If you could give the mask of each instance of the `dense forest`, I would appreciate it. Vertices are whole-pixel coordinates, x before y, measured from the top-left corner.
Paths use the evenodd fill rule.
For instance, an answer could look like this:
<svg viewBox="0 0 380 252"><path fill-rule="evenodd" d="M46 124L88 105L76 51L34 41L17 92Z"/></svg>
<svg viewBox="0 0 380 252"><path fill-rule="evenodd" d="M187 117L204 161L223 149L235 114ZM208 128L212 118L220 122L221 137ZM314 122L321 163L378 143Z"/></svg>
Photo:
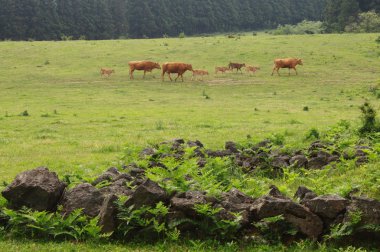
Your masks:
<svg viewBox="0 0 380 252"><path fill-rule="evenodd" d="M326 27L326 32L337 32L344 31L347 25L356 21L357 17L360 12L367 12L373 10L378 13L380 13L380 0L327 0L325 9L324 14L324 19Z"/></svg>
<svg viewBox="0 0 380 252"><path fill-rule="evenodd" d="M182 32L188 35L221 32L248 31L274 28L282 24L295 24L303 20L324 20L327 32L343 31L346 25L354 20L360 12L372 10L380 11L380 0L153 0L15 0L0 0L0 39L25 40L29 39L38 40L83 39L106 39L175 36Z"/></svg>
<svg viewBox="0 0 380 252"><path fill-rule="evenodd" d="M294 24L305 19L312 20L321 20L323 13L324 1L318 0L153 0L20 0L0 0L0 39L23 40L27 39L44 40L57 40L66 38L109 39L124 37L138 38L147 37L177 36L182 32L188 35L207 33L256 30L276 27L280 24Z"/></svg>

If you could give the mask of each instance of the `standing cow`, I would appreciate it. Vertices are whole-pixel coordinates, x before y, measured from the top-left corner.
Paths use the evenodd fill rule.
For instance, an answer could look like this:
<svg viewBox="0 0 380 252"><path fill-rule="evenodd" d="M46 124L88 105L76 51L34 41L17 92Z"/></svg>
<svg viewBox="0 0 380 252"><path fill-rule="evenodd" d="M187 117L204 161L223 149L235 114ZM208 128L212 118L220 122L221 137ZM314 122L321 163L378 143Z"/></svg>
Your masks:
<svg viewBox="0 0 380 252"><path fill-rule="evenodd" d="M246 66L245 63L231 63L230 61L229 65L229 69L233 71L233 69L237 68L235 69L238 71L236 71L237 73L240 69L241 74L242 72L241 68Z"/></svg>
<svg viewBox="0 0 380 252"><path fill-rule="evenodd" d="M279 69L282 68L288 68L289 72L288 74L290 75L290 69L295 69L293 70L297 73L295 74L298 75L296 68L297 65L303 65L302 59L294 58L287 58L283 59L275 59L274 61L274 65L272 73L272 77L275 70L276 70L278 75L280 75L279 73Z"/></svg>
<svg viewBox="0 0 380 252"><path fill-rule="evenodd" d="M134 79L133 74L134 71L137 70L143 70L144 72L143 78L145 78L145 76L146 72L150 72L154 69L161 69L160 65L158 63L149 61L131 61L127 64L129 64L129 71L130 79Z"/></svg>
<svg viewBox="0 0 380 252"><path fill-rule="evenodd" d="M187 70L192 71L193 71L192 65L190 64L183 63L179 62L167 62L162 65L162 81L164 81L164 77L165 73L167 73L169 77L169 78L172 82L172 79L170 75L172 73L177 73L178 75L175 80L176 81L181 75L182 82L184 81L183 79L183 75Z"/></svg>

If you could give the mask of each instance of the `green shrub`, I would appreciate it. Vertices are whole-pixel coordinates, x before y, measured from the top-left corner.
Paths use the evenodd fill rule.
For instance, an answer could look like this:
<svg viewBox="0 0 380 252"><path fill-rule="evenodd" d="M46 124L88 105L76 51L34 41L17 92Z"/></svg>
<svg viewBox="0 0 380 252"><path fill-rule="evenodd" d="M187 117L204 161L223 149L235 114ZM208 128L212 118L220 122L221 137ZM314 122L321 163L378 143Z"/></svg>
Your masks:
<svg viewBox="0 0 380 252"><path fill-rule="evenodd" d="M351 23L345 27L345 32L361 33L380 32L380 14L379 14L374 11L370 11L368 12L364 12L359 14L356 21Z"/></svg>
<svg viewBox="0 0 380 252"><path fill-rule="evenodd" d="M185 34L186 33L183 32L179 33L179 38L183 39L184 37L185 39Z"/></svg>
<svg viewBox="0 0 380 252"><path fill-rule="evenodd" d="M372 106L367 102L365 102L360 108L360 109L362 113L362 125L359 129L359 133L363 135L364 134L378 132L380 131L380 127L376 119L376 112Z"/></svg>
<svg viewBox="0 0 380 252"><path fill-rule="evenodd" d="M308 140L313 139L319 139L320 137L320 135L317 129L313 128L309 130L306 136L307 141Z"/></svg>
<svg viewBox="0 0 380 252"><path fill-rule="evenodd" d="M288 25L290 24L283 25L279 25L277 29L273 31L274 36L275 35L281 35L302 34L320 34L324 32L323 23L319 21L309 21L305 20L295 25Z"/></svg>
<svg viewBox="0 0 380 252"><path fill-rule="evenodd" d="M9 209L3 209L3 213L9 220L6 229L11 236L49 239L68 240L77 240L98 239L107 237L111 234L103 235L101 233L101 227L97 226L98 218L91 219L83 214L81 209L74 210L69 216L63 216L59 210L55 213L51 213L44 211L35 211L24 208L23 210L17 211Z"/></svg>
<svg viewBox="0 0 380 252"><path fill-rule="evenodd" d="M232 220L222 219L218 217L218 213L223 209L221 208L215 208L209 204L198 204L194 206L195 211L202 217L195 222L199 229L204 235L219 238L225 239L229 239L233 238L235 234L236 234L240 227L239 223L242 218L240 214L236 213L228 213L232 216Z"/></svg>

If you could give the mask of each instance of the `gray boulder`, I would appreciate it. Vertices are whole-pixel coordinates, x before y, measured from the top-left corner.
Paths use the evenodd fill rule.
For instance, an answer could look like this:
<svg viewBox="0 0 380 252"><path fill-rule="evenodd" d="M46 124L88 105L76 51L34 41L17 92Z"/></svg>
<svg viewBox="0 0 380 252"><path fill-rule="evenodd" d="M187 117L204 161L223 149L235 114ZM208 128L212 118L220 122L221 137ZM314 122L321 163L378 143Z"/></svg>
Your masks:
<svg viewBox="0 0 380 252"><path fill-rule="evenodd" d="M111 181L113 180L120 175L120 173L117 168L113 167L111 167L104 173L97 178L97 179L91 184L96 185L104 181Z"/></svg>
<svg viewBox="0 0 380 252"><path fill-rule="evenodd" d="M173 210L181 212L188 216L194 216L196 215L196 211L194 209L195 205L200 204L206 204L207 202L206 198L205 193L198 191L189 191L187 192L178 194L173 197L170 201Z"/></svg>
<svg viewBox="0 0 380 252"><path fill-rule="evenodd" d="M78 185L72 189L66 191L60 204L63 206L63 214L68 215L72 212L77 209L83 209L83 213L88 216L92 217L96 217L99 213L103 203L105 196L96 188L88 183Z"/></svg>
<svg viewBox="0 0 380 252"><path fill-rule="evenodd" d="M301 203L301 205L304 200L312 199L316 197L318 195L311 190L303 186L299 186L294 196L294 197L299 199Z"/></svg>
<svg viewBox="0 0 380 252"><path fill-rule="evenodd" d="M35 210L42 211L46 210L51 211L55 210L64 190L67 185L59 180L57 174L54 172L50 172L48 168L44 167L40 167L35 169L23 172L17 175L14 181L3 190L2 193L3 197L8 200L12 208L18 209L24 206Z"/></svg>
<svg viewBox="0 0 380 252"><path fill-rule="evenodd" d="M111 194L111 195L106 196L100 209L99 214L99 220L98 225L102 227L101 228L102 233L109 233L114 232L117 228L117 213L118 213L116 204L117 198L118 200L117 196Z"/></svg>
<svg viewBox="0 0 380 252"><path fill-rule="evenodd" d="M288 199L284 198L278 198L270 196L265 196L260 198L255 201L250 209L254 217L254 219L259 220L270 217L274 217L279 215L283 215L284 219L288 222L295 226L299 231L309 237L310 239L317 240L321 234L323 229L323 223L321 219L316 215L309 211L309 209Z"/></svg>
<svg viewBox="0 0 380 252"><path fill-rule="evenodd" d="M236 189L233 189L226 193L223 193L221 197L221 203L220 203L222 207L231 212L240 213L242 217L241 221L241 225L247 225L251 223L252 219L250 208L254 201L254 199Z"/></svg>
<svg viewBox="0 0 380 252"><path fill-rule="evenodd" d="M323 219L327 219L331 220L335 218L341 213L345 211L349 203L350 202L346 199L337 195L322 195L324 196L319 196L312 199L306 200L304 201L304 205L309 208L311 212L315 213Z"/></svg>
<svg viewBox="0 0 380 252"><path fill-rule="evenodd" d="M125 205L127 207L134 205L134 208L137 209L143 206L153 206L161 201L164 202L168 201L168 196L164 189L162 188L156 183L148 179L144 182L138 186L131 196L126 202Z"/></svg>
<svg viewBox="0 0 380 252"><path fill-rule="evenodd" d="M296 155L291 158L289 162L291 166L292 164L293 166L298 168L305 167L307 166L308 160L305 155L299 154L300 155Z"/></svg>
<svg viewBox="0 0 380 252"><path fill-rule="evenodd" d="M344 222L350 222L351 220L351 214L354 212L361 212L361 219L359 225L380 225L380 201L374 199L370 199L361 197L353 197L351 202L347 208L347 211L344 218Z"/></svg>

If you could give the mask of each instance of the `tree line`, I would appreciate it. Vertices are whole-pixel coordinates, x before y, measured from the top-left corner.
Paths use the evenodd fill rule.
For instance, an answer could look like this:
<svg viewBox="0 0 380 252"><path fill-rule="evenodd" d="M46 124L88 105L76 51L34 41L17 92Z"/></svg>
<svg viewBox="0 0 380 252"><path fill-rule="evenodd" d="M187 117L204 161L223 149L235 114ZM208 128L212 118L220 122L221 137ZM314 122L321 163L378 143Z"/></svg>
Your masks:
<svg viewBox="0 0 380 252"><path fill-rule="evenodd" d="M42 40L79 39L79 38L94 39L139 38L148 37L177 36L182 32L188 35L207 33L244 31L274 28L281 24L294 24L304 20L322 20L326 0L176 0L43 0L0 0L0 39L25 40L29 39Z"/></svg>
<svg viewBox="0 0 380 252"><path fill-rule="evenodd" d="M349 29L351 25L358 21L358 20L364 16L360 13L369 13L370 17L372 12L379 14L380 12L380 0L326 0L326 4L324 12L324 21L326 28L326 32L341 32ZM376 15L375 17L366 19L373 19L377 18ZM380 30L379 26L377 30Z"/></svg>

